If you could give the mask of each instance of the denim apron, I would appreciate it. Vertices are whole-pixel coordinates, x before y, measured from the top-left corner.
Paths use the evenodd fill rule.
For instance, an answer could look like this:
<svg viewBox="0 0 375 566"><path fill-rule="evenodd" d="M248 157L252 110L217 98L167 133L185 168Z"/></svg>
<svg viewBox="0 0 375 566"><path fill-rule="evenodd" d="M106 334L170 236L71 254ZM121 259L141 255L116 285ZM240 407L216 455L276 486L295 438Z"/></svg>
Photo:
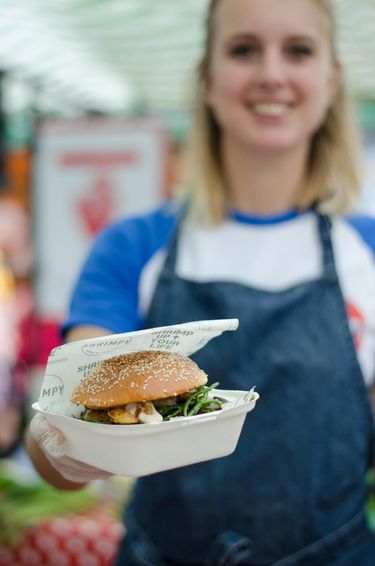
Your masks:
<svg viewBox="0 0 375 566"><path fill-rule="evenodd" d="M316 215L321 244L323 268L321 278L278 292L269 292L230 282L196 282L180 279L175 271L179 229L175 234L154 294L147 325L158 326L203 319L239 317L239 329L234 333L225 333L212 341L192 357L208 373L210 383L218 380L222 389L248 389L255 385L260 397L257 407L246 419L237 448L231 456L144 477L139 480L125 518L127 533L120 550L117 564L123 566L244 566L259 565L290 566L328 565L341 566L375 566L375 540L366 528L364 510L367 493L364 478L372 460L373 438L373 422L368 394L356 354L336 271L330 233L331 225L329 217Z"/></svg>

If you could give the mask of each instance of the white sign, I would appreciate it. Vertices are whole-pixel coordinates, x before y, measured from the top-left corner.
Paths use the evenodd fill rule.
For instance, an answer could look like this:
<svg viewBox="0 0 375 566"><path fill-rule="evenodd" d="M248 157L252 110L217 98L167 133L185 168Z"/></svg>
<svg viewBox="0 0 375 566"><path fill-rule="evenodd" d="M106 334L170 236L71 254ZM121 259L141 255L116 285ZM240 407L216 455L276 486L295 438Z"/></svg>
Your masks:
<svg viewBox="0 0 375 566"><path fill-rule="evenodd" d="M36 245L36 299L38 316L43 320L59 322L66 311L73 284L92 240L96 233L116 218L145 212L160 203L163 198L166 160L166 135L160 121L151 119L119 119L95 118L91 119L63 119L42 121L38 130L35 155L34 194L34 214Z"/></svg>

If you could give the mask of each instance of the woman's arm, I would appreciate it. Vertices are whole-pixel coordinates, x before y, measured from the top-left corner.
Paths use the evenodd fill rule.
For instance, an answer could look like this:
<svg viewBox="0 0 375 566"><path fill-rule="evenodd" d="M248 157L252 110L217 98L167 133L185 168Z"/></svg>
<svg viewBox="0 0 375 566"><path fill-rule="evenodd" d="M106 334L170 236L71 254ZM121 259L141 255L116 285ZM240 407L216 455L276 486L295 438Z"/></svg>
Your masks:
<svg viewBox="0 0 375 566"><path fill-rule="evenodd" d="M85 483L73 482L63 477L49 461L45 454L31 434L29 428L25 434L24 444L26 449L35 469L44 480L54 487L61 490L75 490L80 489L86 485Z"/></svg>
<svg viewBox="0 0 375 566"><path fill-rule="evenodd" d="M67 333L65 337L65 342L70 342L74 341L87 339L91 338L95 338L107 335L112 334L112 332L104 328L96 326L88 325L81 325L83 326L72 327Z"/></svg>
<svg viewBox="0 0 375 566"><path fill-rule="evenodd" d="M30 428L26 431L25 438L25 447L32 462L39 475L46 481L57 489L68 490L75 490L84 487L85 482L75 482L67 479L62 475L58 471L51 463L42 449L40 445L31 433ZM68 342L90 338L100 337L101 336L111 334L111 332L104 328L93 326L79 326L71 329L66 336L66 341ZM84 468L88 467L83 463Z"/></svg>

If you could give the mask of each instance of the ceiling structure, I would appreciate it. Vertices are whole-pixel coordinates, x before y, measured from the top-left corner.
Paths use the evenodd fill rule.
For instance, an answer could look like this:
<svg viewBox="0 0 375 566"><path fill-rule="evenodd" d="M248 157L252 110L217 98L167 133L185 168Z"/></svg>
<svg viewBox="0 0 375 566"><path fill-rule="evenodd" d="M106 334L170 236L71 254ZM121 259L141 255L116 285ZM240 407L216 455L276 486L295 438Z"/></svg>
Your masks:
<svg viewBox="0 0 375 566"><path fill-rule="evenodd" d="M208 0L0 0L0 67L14 77L20 77L31 85L43 105L88 109L112 113L131 111L135 108L143 108L149 111L185 110L189 103L194 65L200 53L203 35L203 17ZM355 95L364 99L375 99L375 0L334 0L337 5L340 52L347 67L348 81ZM11 96L8 104L16 104L16 96Z"/></svg>

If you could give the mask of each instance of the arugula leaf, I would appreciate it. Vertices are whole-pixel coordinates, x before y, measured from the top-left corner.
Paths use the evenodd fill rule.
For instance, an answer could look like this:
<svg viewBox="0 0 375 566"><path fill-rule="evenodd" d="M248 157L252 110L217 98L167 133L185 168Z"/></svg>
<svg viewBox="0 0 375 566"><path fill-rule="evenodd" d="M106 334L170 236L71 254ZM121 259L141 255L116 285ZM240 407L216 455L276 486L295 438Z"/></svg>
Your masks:
<svg viewBox="0 0 375 566"><path fill-rule="evenodd" d="M216 388L219 384L218 381L210 386L200 386L190 392L188 392L177 397L175 405L158 405L157 410L162 416L164 420L169 420L172 418L180 416L193 416L197 414L212 412L221 409L223 404L225 401L216 397L208 397L211 390Z"/></svg>

